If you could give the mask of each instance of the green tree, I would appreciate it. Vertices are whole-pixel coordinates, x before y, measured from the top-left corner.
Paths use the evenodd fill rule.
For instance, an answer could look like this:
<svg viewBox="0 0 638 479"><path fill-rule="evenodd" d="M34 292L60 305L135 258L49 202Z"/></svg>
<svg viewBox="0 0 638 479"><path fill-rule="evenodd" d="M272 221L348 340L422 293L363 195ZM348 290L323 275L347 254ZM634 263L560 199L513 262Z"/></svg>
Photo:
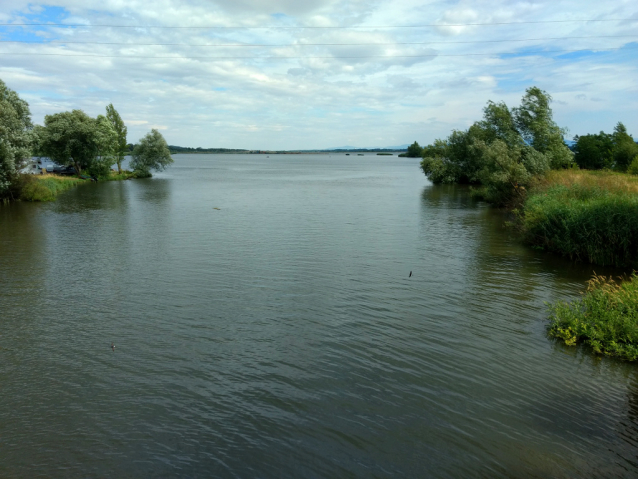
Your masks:
<svg viewBox="0 0 638 479"><path fill-rule="evenodd" d="M580 168L594 170L607 168L611 168L613 161L613 150L614 146L613 137L601 131L599 134L593 134L574 137L575 144L573 148L575 155L575 161Z"/></svg>
<svg viewBox="0 0 638 479"><path fill-rule="evenodd" d="M117 135L107 118L101 115L97 119L93 119L81 110L74 110L70 112L64 112L45 116L45 127L38 130L39 142L39 151L59 164L74 167L77 173L81 174L83 170L97 167L100 171L104 169L104 164L112 165L114 161L114 154L117 148Z"/></svg>
<svg viewBox="0 0 638 479"><path fill-rule="evenodd" d="M115 154L115 158L118 168L118 173L122 174L121 163L128 152L127 135L127 128L118 112L115 109L111 103L106 108L107 115L106 116L117 135L117 148Z"/></svg>
<svg viewBox="0 0 638 479"><path fill-rule="evenodd" d="M150 176L150 170L152 169L160 171L164 170L167 166L173 162L168 146L164 138L158 130L152 128L151 132L147 133L133 149L131 167L137 172L139 176Z"/></svg>
<svg viewBox="0 0 638 479"><path fill-rule="evenodd" d="M613 137L613 158L615 168L621 171L626 171L628 167L636 155L638 155L638 146L635 142L632 136L627 133L627 129L622 122L619 122L614 129Z"/></svg>
<svg viewBox="0 0 638 479"><path fill-rule="evenodd" d="M28 103L20 98L16 92L7 87L4 82L0 79L0 201L5 200L11 196L10 186L15 182L17 176L31 154L32 138L32 127L31 116Z"/></svg>
<svg viewBox="0 0 638 479"><path fill-rule="evenodd" d="M521 106L514 109L514 117L517 128L524 140L537 151L549 157L552 168L556 169L570 167L573 161L573 155L565 143L563 137L566 131L557 126L553 119L553 113L550 107L552 99L548 93L537 87L532 87L527 89L522 99Z"/></svg>
<svg viewBox="0 0 638 479"><path fill-rule="evenodd" d="M407 152L405 156L407 157L416 158L421 158L423 150L423 148L419 145L417 141L414 142L414 143L407 148Z"/></svg>

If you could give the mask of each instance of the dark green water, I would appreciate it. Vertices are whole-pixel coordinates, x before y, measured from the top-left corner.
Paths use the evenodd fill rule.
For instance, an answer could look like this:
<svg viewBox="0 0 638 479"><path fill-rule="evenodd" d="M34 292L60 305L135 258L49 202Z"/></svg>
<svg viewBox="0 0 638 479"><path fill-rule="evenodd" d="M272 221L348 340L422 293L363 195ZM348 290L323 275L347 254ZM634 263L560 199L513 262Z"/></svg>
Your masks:
<svg viewBox="0 0 638 479"><path fill-rule="evenodd" d="M503 215L470 200L466 189L430 186L413 159L374 156L176 155L173 168L149 180L82 185L49 204L16 204L0 208L0 477L635 477L638 472L638 379L635 366L592 356L584 349L566 347L545 338L545 301L576 298L594 269L523 248L503 228Z"/></svg>

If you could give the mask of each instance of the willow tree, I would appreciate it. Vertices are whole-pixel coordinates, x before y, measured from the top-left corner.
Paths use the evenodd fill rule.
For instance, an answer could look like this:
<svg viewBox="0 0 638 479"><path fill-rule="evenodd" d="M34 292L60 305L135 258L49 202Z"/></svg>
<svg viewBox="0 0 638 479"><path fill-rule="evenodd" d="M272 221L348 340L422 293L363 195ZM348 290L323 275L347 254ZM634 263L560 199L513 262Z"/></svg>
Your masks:
<svg viewBox="0 0 638 479"><path fill-rule="evenodd" d="M45 127L38 129L40 151L58 164L74 167L77 173L81 174L83 170L93 167L99 162L101 166L105 165L112 166L117 137L109 121L102 114L96 119L92 118L81 110L74 110L70 112L64 112L45 116Z"/></svg>
<svg viewBox="0 0 638 479"><path fill-rule="evenodd" d="M115 153L115 158L118 168L118 173L122 174L121 164L128 151L127 136L127 129L121 117L112 104L109 104L106 108L107 113L106 117L109 121L113 129L117 135L117 145Z"/></svg>
<svg viewBox="0 0 638 479"><path fill-rule="evenodd" d="M151 176L150 170L152 169L160 171L164 170L167 166L173 162L167 143L161 133L157 129L152 129L149 133L142 138L138 144L134 147L132 155L131 167L135 170L140 177Z"/></svg>

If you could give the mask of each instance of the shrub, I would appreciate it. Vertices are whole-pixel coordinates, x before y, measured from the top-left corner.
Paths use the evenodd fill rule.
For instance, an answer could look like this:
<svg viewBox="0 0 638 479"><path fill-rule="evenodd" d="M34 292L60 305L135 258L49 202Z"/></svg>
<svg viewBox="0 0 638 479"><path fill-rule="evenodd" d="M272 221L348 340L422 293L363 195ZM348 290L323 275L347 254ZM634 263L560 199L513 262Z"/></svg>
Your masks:
<svg viewBox="0 0 638 479"><path fill-rule="evenodd" d="M627 173L634 175L638 175L638 155L634 157L627 170Z"/></svg>
<svg viewBox="0 0 638 479"><path fill-rule="evenodd" d="M589 281L588 288L582 299L571 303L559 302L549 306L550 314L549 336L563 340L569 346L581 343L589 345L596 353L614 356L624 360L633 361L638 360L638 276L635 272L630 279L619 284L603 276L596 276Z"/></svg>

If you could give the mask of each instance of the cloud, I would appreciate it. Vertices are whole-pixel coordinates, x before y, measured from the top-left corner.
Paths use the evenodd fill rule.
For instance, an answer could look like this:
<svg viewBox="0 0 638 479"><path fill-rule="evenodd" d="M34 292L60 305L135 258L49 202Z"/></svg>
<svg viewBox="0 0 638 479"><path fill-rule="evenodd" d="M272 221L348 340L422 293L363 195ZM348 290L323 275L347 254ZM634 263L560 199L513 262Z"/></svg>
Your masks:
<svg viewBox="0 0 638 479"><path fill-rule="evenodd" d="M41 124L45 115L79 107L92 115L103 114L106 104L113 103L128 124L130 142L142 136L152 127L162 128L170 144L246 148L315 148L352 143L374 145L380 137L393 144L429 142L455 128L464 128L480 117L486 100L505 101L512 107L518 103L526 88L537 84L555 97L554 111L559 123L579 134L609 128L596 122L623 121L632 133L638 134L635 114L638 100L638 48L632 36L638 24L638 8L631 2L619 2L611 9L599 3L558 0L529 2L491 0L487 2L322 0L316 2L243 0L239 2L200 0L158 0L152 4L141 0L60 0L57 8L16 0L0 7L3 22L74 23L79 27L16 27L0 29L0 77L30 103L34 121ZM626 18L632 21L446 26L452 24L561 20L573 18ZM118 28L95 25L130 25L136 28ZM407 28L380 28L387 25L411 26ZM190 28L150 28L184 26Z"/></svg>

